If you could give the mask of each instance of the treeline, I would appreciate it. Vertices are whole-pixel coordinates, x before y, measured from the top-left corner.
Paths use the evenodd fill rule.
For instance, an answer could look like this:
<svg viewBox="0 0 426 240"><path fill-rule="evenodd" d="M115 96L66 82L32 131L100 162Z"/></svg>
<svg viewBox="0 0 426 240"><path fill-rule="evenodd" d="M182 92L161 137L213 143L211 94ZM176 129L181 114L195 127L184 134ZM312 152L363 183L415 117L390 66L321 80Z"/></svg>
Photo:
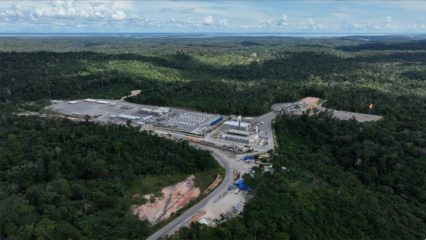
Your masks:
<svg viewBox="0 0 426 240"><path fill-rule="evenodd" d="M336 47L336 49L352 52L371 50L409 50L413 51L416 50L426 50L426 40L417 40L417 41L395 42L391 42L387 43L379 42L361 44L357 45L343 46Z"/></svg>
<svg viewBox="0 0 426 240"><path fill-rule="evenodd" d="M207 152L196 151L183 142L177 143L121 126L104 126L88 123L73 123L67 120L54 120L25 117L16 117L3 115L0 121L0 239L113 239L146 238L152 230L148 223L132 215L129 210L133 200L132 195L144 191L139 185L145 175L167 177L167 175L180 175L185 176L199 172L215 169L218 165Z"/></svg>
<svg viewBox="0 0 426 240"><path fill-rule="evenodd" d="M245 37L236 37L192 38L189 36L186 38L176 37L161 37L161 35L157 38L139 38L138 36L130 37L110 37L106 36L94 37L66 37L44 38L40 37L32 38L1 37L0 42L0 51L5 52L15 51L18 52L36 52L41 51L64 52L78 52L87 51L107 53L132 53L153 55L164 54L172 54L176 52L176 49L187 49L193 51L208 53L222 53L228 50L239 51L243 49L252 49L269 47L285 47L298 44L302 42L311 43L317 39L309 39L289 37L250 37L249 40ZM328 41L322 39L318 42Z"/></svg>
<svg viewBox="0 0 426 240"><path fill-rule="evenodd" d="M388 125L387 121L377 123L361 124L354 121L337 121L323 114L316 117L282 117L275 125L279 148L272 160L277 173L271 174L262 174L258 171L254 178L246 177L255 188L255 198L246 205L243 215L214 228L194 223L191 229L185 229L173 239L320 239L422 239L426 234L425 180L423 173L426 169L426 158L424 132L409 131ZM288 167L286 172L281 171L282 166Z"/></svg>
<svg viewBox="0 0 426 240"><path fill-rule="evenodd" d="M144 81L140 86L143 91L137 96L125 100L136 103L182 107L213 113L228 114L260 115L266 112L270 111L272 104L277 102L292 101L300 99L305 89L300 87L299 88L291 85L283 85L288 87L273 87L272 83L264 82L255 83L249 87L236 83L227 83L211 80L205 80L201 81L177 82Z"/></svg>

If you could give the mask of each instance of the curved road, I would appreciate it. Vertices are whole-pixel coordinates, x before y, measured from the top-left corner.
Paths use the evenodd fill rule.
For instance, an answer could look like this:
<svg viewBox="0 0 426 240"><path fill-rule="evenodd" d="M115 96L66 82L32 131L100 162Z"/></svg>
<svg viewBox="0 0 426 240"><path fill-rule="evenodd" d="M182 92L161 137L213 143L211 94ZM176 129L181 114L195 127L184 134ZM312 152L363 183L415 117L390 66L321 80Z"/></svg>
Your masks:
<svg viewBox="0 0 426 240"><path fill-rule="evenodd" d="M225 191L226 191L228 186L231 184L233 176L233 170L229 164L230 158L220 150L202 145L194 144L201 149L211 151L212 156L224 167L226 171L226 175L224 179L220 185L212 192L209 195L175 219L169 223L147 238L147 240L154 240L168 235L181 226L189 221L191 217L207 205L208 202L217 198Z"/></svg>

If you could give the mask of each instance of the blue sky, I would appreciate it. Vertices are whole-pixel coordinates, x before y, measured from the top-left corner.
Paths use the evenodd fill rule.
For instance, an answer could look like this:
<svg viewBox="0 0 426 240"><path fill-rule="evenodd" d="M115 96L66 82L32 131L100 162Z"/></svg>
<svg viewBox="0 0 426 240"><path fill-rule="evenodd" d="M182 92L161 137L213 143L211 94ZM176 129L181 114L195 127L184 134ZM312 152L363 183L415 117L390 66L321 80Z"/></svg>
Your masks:
<svg viewBox="0 0 426 240"><path fill-rule="evenodd" d="M105 1L99 0L91 1L87 0L61 1L4 1L0 2L0 32L62 33L83 32L191 32L278 33L308 32L329 33L426 33L426 1L354 1L338 0L330 1L326 0L306 1L199 1Z"/></svg>

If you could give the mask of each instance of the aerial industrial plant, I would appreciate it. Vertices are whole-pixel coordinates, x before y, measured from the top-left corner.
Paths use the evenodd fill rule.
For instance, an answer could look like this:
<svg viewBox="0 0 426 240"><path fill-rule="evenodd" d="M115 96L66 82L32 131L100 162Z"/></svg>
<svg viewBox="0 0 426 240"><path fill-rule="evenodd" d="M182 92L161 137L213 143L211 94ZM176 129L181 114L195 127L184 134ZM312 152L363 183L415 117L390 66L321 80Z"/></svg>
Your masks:
<svg viewBox="0 0 426 240"><path fill-rule="evenodd" d="M272 148L268 141L271 131L269 127L264 125L262 119L238 116L226 116L187 110L183 109L135 104L120 100L90 99L84 99L80 100L65 101L55 100L52 105L46 108L48 111L76 120L83 120L97 122L103 124L111 123L139 127L143 130L169 131L181 134L190 138L200 143L216 146L239 152L253 152L266 151ZM276 115L271 115L272 119Z"/></svg>
<svg viewBox="0 0 426 240"><path fill-rule="evenodd" d="M213 226L232 217L241 212L246 201L253 189L244 185L243 174L252 174L254 167L262 167L264 171L273 173L275 170L270 163L258 161L264 155L270 155L269 151L274 149L274 140L271 123L278 115L285 114L289 115L314 114L329 111L333 117L345 120L352 119L360 122L380 120L381 116L340 111L322 107L324 100L318 98L308 97L296 102L290 103L280 103L272 105L272 111L261 116L255 117L246 117L234 115L220 115L177 108L135 104L121 100L87 99L67 101L59 100L52 101L52 105L46 107L47 112L77 121L90 121L102 124L117 124L130 126L138 128L142 131L149 131L154 134L176 140L185 140L190 142L197 148L208 150L217 158L221 160L227 171L227 175L215 194L210 195L210 202L201 203L188 212L188 216L183 215L171 222L167 231L160 231L149 238L154 239L158 235L169 233L183 226L188 226L192 221L196 221ZM228 194L232 191L236 194Z"/></svg>

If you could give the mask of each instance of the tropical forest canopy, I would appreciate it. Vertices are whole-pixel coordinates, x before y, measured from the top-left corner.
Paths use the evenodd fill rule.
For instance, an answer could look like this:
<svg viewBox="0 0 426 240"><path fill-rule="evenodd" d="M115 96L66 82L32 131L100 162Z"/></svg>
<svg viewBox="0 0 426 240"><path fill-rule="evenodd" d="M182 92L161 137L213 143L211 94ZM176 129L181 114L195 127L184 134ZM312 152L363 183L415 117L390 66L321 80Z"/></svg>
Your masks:
<svg viewBox="0 0 426 240"><path fill-rule="evenodd" d="M0 236L9 239L126 239L134 238L145 239L153 230L148 221L141 221L129 211L131 204L141 204L140 200L136 200L132 197L136 194L146 194L153 190L158 191L160 186L173 183L192 174L217 169L218 165L210 156L208 152L200 152L190 147L185 142L176 143L166 139L152 136L124 126L102 126L90 123L73 123L68 120L46 119L6 116L2 115L0 122Z"/></svg>

